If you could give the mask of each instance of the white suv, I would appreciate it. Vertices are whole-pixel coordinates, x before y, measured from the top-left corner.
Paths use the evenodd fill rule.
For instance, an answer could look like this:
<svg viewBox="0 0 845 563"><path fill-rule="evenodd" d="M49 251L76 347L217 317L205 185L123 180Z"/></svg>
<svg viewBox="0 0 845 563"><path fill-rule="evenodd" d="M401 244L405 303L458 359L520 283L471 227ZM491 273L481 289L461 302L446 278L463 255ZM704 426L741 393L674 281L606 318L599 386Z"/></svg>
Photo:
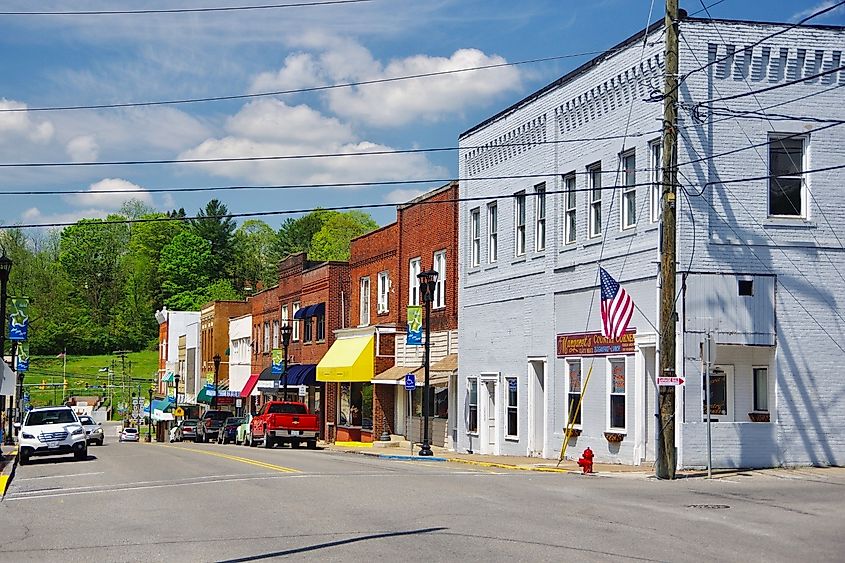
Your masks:
<svg viewBox="0 0 845 563"><path fill-rule="evenodd" d="M19 430L19 460L21 464L26 464L31 456L59 455L73 454L76 460L82 460L87 459L87 447L86 432L73 410L67 407L45 407L34 409L28 412Z"/></svg>

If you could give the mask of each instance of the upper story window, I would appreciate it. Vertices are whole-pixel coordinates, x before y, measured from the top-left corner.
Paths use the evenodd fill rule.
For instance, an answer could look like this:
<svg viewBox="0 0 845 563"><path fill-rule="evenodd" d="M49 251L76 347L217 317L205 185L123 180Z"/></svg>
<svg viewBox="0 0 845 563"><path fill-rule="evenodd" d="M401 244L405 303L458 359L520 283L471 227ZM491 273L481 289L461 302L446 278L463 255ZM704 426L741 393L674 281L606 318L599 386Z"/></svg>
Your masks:
<svg viewBox="0 0 845 563"><path fill-rule="evenodd" d="M273 330L272 334L273 344L273 348L279 348L279 321L274 319L273 324Z"/></svg>
<svg viewBox="0 0 845 563"><path fill-rule="evenodd" d="M312 342L313 338L313 334L312 317L305 317L302 319L303 333L303 342L308 343Z"/></svg>
<svg viewBox="0 0 845 563"><path fill-rule="evenodd" d="M359 302L359 326L365 326L369 324L370 320L370 277L361 277L359 287L360 287Z"/></svg>
<svg viewBox="0 0 845 563"><path fill-rule="evenodd" d="M295 320L292 325L292 341L299 341L300 335L300 325L299 321L295 318L297 312L300 308L300 303L295 301L292 305L292 310L293 316Z"/></svg>
<svg viewBox="0 0 845 563"><path fill-rule="evenodd" d="M588 169L589 195L589 238L600 237L602 233L602 211L601 207L602 201L602 173L600 164L596 164Z"/></svg>
<svg viewBox="0 0 845 563"><path fill-rule="evenodd" d="M438 273L438 277L435 288L434 297L432 305L435 309L445 307L446 303L445 284L446 286L446 250L440 250L442 251L435 252L433 258L433 269Z"/></svg>
<svg viewBox="0 0 845 563"><path fill-rule="evenodd" d="M289 321L288 306L286 305L282 305L281 310L281 317L282 325L289 325Z"/></svg>
<svg viewBox="0 0 845 563"><path fill-rule="evenodd" d="M316 317L316 341L318 342L325 341L325 318L324 314L323 314Z"/></svg>
<svg viewBox="0 0 845 563"><path fill-rule="evenodd" d="M652 142L649 146L650 160L650 180L651 184L650 189L650 217L652 222L658 222L660 218L660 212L662 176L662 146L660 140Z"/></svg>
<svg viewBox="0 0 845 563"><path fill-rule="evenodd" d="M488 220L487 224L488 234L488 263L496 263L498 256L498 207L496 201L488 205Z"/></svg>
<svg viewBox="0 0 845 563"><path fill-rule="evenodd" d="M526 250L526 197L525 192L520 192L515 195L515 254L518 256L524 255Z"/></svg>
<svg viewBox="0 0 845 563"><path fill-rule="evenodd" d="M270 352L270 327L269 322L263 322L263 352Z"/></svg>
<svg viewBox="0 0 845 563"><path fill-rule="evenodd" d="M418 276L421 271L421 259L419 257L409 260L409 299L408 304L413 306L420 305L419 284L419 280Z"/></svg>
<svg viewBox="0 0 845 563"><path fill-rule="evenodd" d="M480 262L480 210L476 208L470 211L470 239L471 243L470 254L470 263L471 267L477 267Z"/></svg>
<svg viewBox="0 0 845 563"><path fill-rule="evenodd" d="M635 226L637 221L636 186L636 161L635 152L631 151L621 156L621 161L624 184L622 190L622 229L627 229Z"/></svg>
<svg viewBox="0 0 845 563"><path fill-rule="evenodd" d="M377 313L381 314L389 312L389 287L390 283L388 271L383 271L378 273L377 282Z"/></svg>
<svg viewBox="0 0 845 563"><path fill-rule="evenodd" d="M782 217L797 217L802 218L807 216L807 205L806 186L803 174L805 166L807 139L803 137L778 138L776 136L770 139L769 150L769 179L768 212L769 216Z"/></svg>
<svg viewBox="0 0 845 563"><path fill-rule="evenodd" d="M569 174L564 179L564 186L565 190L564 197L564 240L566 244L570 244L576 242L577 237L576 194L576 178L575 174Z"/></svg>
<svg viewBox="0 0 845 563"><path fill-rule="evenodd" d="M546 186L544 182L535 186L536 195L535 214L535 250L539 252L545 250L546 242Z"/></svg>

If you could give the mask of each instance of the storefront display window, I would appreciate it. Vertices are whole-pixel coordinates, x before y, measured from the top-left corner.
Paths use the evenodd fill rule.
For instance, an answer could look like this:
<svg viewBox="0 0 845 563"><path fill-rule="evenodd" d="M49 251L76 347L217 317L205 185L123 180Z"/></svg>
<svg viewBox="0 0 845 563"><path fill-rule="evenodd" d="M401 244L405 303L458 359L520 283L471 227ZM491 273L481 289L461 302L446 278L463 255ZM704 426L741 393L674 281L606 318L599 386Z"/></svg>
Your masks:
<svg viewBox="0 0 845 563"><path fill-rule="evenodd" d="M448 419L448 387L429 386L429 415L434 418ZM419 417L423 417L423 411L422 398L424 390L422 387L417 387L412 393L412 416Z"/></svg>
<svg viewBox="0 0 845 563"><path fill-rule="evenodd" d="M371 383L354 383L340 383L340 401L339 424L343 426L361 427L365 429L371 429L373 424L372 419L373 387Z"/></svg>
<svg viewBox="0 0 845 563"><path fill-rule="evenodd" d="M569 423L576 425L581 425L581 412L578 407L581 395L581 359L576 360L571 360L567 362L568 368L568 387L567 404Z"/></svg>
<svg viewBox="0 0 845 563"><path fill-rule="evenodd" d="M626 372L624 359L609 360L610 368L610 394L609 399L610 413L610 428L624 430L626 426Z"/></svg>
<svg viewBox="0 0 845 563"><path fill-rule="evenodd" d="M477 422L478 420L478 381L476 378L468 379L469 390L468 405L468 413L467 430L470 432L477 432L478 428Z"/></svg>

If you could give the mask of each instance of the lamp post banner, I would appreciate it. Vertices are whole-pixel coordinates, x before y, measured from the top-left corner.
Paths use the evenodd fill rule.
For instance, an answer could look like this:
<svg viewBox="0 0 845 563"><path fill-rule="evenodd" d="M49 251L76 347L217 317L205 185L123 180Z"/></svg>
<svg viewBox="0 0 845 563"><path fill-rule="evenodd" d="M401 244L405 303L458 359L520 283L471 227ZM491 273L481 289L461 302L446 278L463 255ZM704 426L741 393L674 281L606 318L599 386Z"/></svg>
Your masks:
<svg viewBox="0 0 845 563"><path fill-rule="evenodd" d="M18 372L24 372L28 370L30 357L29 350L29 343L25 341L18 344L17 349L17 368L16 368Z"/></svg>
<svg viewBox="0 0 845 563"><path fill-rule="evenodd" d="M408 306L407 311L407 328L406 345L422 345L422 332L423 328L422 317L422 310L421 306Z"/></svg>
<svg viewBox="0 0 845 563"><path fill-rule="evenodd" d="M272 354L271 375L282 375L283 371L283 359L284 355L282 349L272 349Z"/></svg>
<svg viewBox="0 0 845 563"><path fill-rule="evenodd" d="M11 310L9 317L9 336L10 340L22 341L27 339L28 325L28 311L29 299L24 297L10 298Z"/></svg>

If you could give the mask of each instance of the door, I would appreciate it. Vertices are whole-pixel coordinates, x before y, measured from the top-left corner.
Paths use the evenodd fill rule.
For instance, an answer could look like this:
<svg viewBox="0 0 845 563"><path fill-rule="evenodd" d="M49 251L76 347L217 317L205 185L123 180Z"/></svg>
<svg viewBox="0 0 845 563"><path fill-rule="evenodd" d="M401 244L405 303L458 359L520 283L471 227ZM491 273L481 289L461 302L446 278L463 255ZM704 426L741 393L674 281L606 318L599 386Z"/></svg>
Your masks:
<svg viewBox="0 0 845 563"><path fill-rule="evenodd" d="M495 454L497 447L496 401L496 396L497 386L495 381L486 381L484 386L485 392L485 403L484 416L482 426L482 453L489 454Z"/></svg>
<svg viewBox="0 0 845 563"><path fill-rule="evenodd" d="M542 360L531 360L529 364L529 434L528 455L543 457L545 441L545 372L546 362Z"/></svg>
<svg viewBox="0 0 845 563"><path fill-rule="evenodd" d="M714 422L727 421L734 421L734 398L733 387L734 365L715 365L710 376L710 420ZM702 394L703 408L703 413L706 413L706 375L703 383L704 393ZM704 417L705 422L708 419Z"/></svg>

